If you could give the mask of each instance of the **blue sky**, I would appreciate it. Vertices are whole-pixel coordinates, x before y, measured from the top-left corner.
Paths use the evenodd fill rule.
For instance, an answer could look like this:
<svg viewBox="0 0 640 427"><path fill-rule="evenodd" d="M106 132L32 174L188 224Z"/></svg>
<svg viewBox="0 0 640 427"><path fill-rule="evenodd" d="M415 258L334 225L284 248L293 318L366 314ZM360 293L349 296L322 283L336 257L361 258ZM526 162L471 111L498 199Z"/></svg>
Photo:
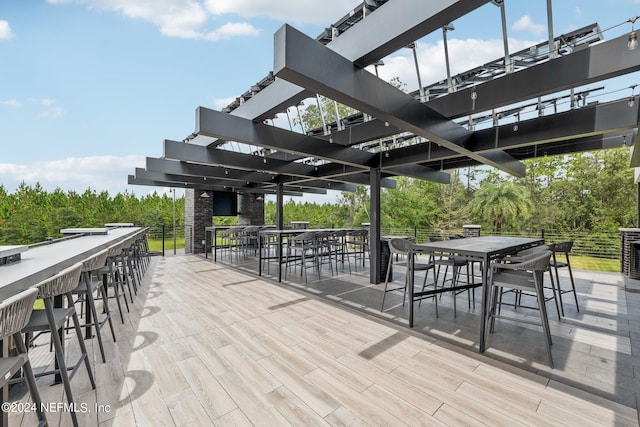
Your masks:
<svg viewBox="0 0 640 427"><path fill-rule="evenodd" d="M143 195L151 188L126 185L127 176L137 167L144 167L144 156L160 157L163 139L181 140L194 130L195 110L199 105L219 109L265 76L273 67L273 33L284 23L289 23L313 37L362 2L357 0L326 0L322 2L291 0L26 0L0 0L0 184L12 192L22 180L30 184L40 182L44 188L83 191L88 187L113 194L126 190ZM454 23L455 31L448 34L452 71L457 73L503 56L499 8L489 4ZM557 0L553 2L554 31L557 35L598 21L603 30L640 14L640 0ZM511 52L546 39L546 0L505 0ZM423 84L428 84L446 77L440 31L417 42ZM384 59L385 65L379 68L381 78L401 77L409 90L418 88L410 49ZM607 91L624 88L640 80L636 73L625 80L607 83ZM630 23L605 33L606 40L631 30Z"/></svg>

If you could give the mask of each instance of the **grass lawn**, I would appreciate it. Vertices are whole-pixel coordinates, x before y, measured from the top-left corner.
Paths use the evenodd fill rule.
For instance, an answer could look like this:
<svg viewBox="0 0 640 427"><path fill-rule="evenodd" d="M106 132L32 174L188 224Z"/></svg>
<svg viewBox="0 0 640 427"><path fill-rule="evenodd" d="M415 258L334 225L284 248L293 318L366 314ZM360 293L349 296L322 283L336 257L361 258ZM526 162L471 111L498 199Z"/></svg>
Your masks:
<svg viewBox="0 0 640 427"><path fill-rule="evenodd" d="M586 270L609 272L620 272L620 259L610 259L598 258L586 256L570 255L570 259L572 268ZM563 257L559 257L558 261L562 261Z"/></svg>
<svg viewBox="0 0 640 427"><path fill-rule="evenodd" d="M162 239L148 239L149 247L151 251L162 251ZM180 237L176 239L176 249L182 249L185 245L185 241L184 237ZM169 239L165 239L165 250L173 250L173 239L171 238Z"/></svg>

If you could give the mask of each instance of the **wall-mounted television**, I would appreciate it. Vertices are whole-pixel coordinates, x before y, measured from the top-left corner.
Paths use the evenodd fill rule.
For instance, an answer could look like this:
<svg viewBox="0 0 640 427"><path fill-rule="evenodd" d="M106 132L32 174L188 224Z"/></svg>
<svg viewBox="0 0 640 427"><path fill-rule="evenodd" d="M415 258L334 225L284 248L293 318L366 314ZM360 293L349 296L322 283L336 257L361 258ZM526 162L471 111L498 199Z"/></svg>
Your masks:
<svg viewBox="0 0 640 427"><path fill-rule="evenodd" d="M237 210L238 200L237 193L235 192L213 191L212 197L213 209L213 216L237 216Z"/></svg>

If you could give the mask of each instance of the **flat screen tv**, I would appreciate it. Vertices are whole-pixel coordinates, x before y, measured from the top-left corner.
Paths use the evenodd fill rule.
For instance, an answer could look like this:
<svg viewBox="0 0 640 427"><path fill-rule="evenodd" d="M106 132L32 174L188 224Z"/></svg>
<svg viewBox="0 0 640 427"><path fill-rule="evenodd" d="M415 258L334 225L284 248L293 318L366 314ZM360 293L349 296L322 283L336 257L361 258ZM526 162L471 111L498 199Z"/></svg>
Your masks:
<svg viewBox="0 0 640 427"><path fill-rule="evenodd" d="M212 197L213 207L213 216L237 216L237 193L235 192L213 191Z"/></svg>

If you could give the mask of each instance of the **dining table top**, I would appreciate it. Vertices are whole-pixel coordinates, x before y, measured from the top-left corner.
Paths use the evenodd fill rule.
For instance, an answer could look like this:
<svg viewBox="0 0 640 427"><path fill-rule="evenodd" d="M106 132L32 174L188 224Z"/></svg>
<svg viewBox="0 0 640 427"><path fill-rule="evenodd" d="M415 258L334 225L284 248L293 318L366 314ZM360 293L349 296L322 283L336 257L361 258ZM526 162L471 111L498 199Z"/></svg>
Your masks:
<svg viewBox="0 0 640 427"><path fill-rule="evenodd" d="M431 252L452 253L469 256L478 257L493 256L507 253L516 252L544 243L544 239L540 238L534 238L501 236L491 235L487 236L472 237L446 240L415 244L411 247L414 251Z"/></svg>

